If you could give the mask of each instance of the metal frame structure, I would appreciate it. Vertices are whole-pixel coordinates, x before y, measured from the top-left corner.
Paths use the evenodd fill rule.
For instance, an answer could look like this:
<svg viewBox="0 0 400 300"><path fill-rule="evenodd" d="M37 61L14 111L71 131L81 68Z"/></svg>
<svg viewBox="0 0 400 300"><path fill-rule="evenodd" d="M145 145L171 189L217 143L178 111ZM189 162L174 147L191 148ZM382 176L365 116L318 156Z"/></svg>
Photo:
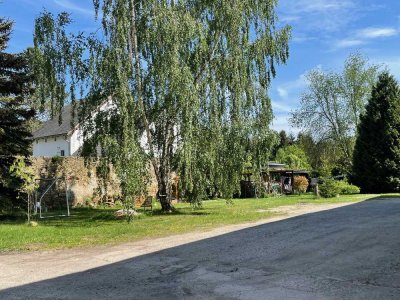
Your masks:
<svg viewBox="0 0 400 300"><path fill-rule="evenodd" d="M57 177L55 178L44 178L36 179L36 181L49 181L51 182L46 188L44 192L40 197L38 201L37 197L38 199L38 191L36 191L35 196L35 207L34 214L36 215L39 209L39 218L41 219L55 217L65 217L70 216L69 199L69 185L66 181L66 187L65 191L66 195L67 215L63 214L51 216L43 216L42 213L42 201L44 197L58 181L66 179L62 177Z"/></svg>

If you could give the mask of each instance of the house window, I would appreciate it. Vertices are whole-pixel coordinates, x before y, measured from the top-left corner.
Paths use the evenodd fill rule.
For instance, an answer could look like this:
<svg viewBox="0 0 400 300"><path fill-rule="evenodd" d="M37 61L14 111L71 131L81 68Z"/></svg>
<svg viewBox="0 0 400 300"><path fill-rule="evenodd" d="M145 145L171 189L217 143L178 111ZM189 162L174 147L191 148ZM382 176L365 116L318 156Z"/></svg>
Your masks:
<svg viewBox="0 0 400 300"><path fill-rule="evenodd" d="M63 150L60 151L60 156L65 156L65 151Z"/></svg>

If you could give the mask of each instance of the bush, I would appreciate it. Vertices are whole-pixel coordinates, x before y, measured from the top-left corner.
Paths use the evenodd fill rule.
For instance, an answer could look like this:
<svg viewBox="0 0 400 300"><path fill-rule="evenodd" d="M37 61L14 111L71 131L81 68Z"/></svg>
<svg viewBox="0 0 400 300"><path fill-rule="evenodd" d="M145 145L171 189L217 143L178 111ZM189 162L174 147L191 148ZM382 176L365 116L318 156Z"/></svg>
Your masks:
<svg viewBox="0 0 400 300"><path fill-rule="evenodd" d="M338 182L340 190L340 194L346 195L355 194L359 194L360 192L360 188L354 185L349 184L347 181L340 181Z"/></svg>
<svg viewBox="0 0 400 300"><path fill-rule="evenodd" d="M338 196L340 193L340 189L339 182L331 179L327 179L320 185L319 186L319 191L321 196L325 198L330 198Z"/></svg>
<svg viewBox="0 0 400 300"><path fill-rule="evenodd" d="M329 198L334 197L340 194L342 195L359 194L360 192L360 188L354 185L349 184L347 181L337 181L330 179L326 179L319 187L320 195L325 198Z"/></svg>
<svg viewBox="0 0 400 300"><path fill-rule="evenodd" d="M123 208L123 202L121 200L117 200L114 202L114 206L117 208Z"/></svg>
<svg viewBox="0 0 400 300"><path fill-rule="evenodd" d="M309 183L306 177L302 176L295 176L294 179L293 185L294 191L300 194L303 193L305 193L307 190Z"/></svg>

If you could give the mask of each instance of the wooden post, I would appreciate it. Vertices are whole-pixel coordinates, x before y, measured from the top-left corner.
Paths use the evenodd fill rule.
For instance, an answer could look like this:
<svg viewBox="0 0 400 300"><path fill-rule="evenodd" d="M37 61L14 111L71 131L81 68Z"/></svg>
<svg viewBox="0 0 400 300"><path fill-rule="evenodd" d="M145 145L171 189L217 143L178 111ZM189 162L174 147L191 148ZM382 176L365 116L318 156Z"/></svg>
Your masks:
<svg viewBox="0 0 400 300"><path fill-rule="evenodd" d="M30 193L28 193L27 198L28 196L27 200L28 204L28 210L27 208L28 212L28 217L27 215L28 219L28 223L30 223Z"/></svg>
<svg viewBox="0 0 400 300"><path fill-rule="evenodd" d="M293 194L295 194L294 189L294 170L292 170L291 179L291 194L295 195Z"/></svg>

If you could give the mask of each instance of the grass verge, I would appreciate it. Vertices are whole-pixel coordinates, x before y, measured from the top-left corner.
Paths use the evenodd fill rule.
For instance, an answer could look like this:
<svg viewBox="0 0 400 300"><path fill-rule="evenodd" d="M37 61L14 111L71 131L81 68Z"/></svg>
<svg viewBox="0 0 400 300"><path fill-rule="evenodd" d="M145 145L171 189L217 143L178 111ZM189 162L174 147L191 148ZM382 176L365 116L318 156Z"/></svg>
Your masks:
<svg viewBox="0 0 400 300"><path fill-rule="evenodd" d="M23 220L0 220L0 252L16 251L57 249L119 243L195 231L209 229L224 225L235 224L261 220L275 215L269 209L285 205L305 203L325 204L330 203L358 202L377 197L377 195L357 195L343 196L330 199L316 198L310 194L301 196L288 196L260 199L233 200L233 205L229 205L223 200L204 201L202 209L193 210L189 204L183 203L176 205L177 211L170 214L163 214L156 208L153 214L142 214L129 224L124 220L115 219L112 214L114 209L90 209L86 208L74 209L71 217L55 218L38 220L39 225L35 227L27 226Z"/></svg>

